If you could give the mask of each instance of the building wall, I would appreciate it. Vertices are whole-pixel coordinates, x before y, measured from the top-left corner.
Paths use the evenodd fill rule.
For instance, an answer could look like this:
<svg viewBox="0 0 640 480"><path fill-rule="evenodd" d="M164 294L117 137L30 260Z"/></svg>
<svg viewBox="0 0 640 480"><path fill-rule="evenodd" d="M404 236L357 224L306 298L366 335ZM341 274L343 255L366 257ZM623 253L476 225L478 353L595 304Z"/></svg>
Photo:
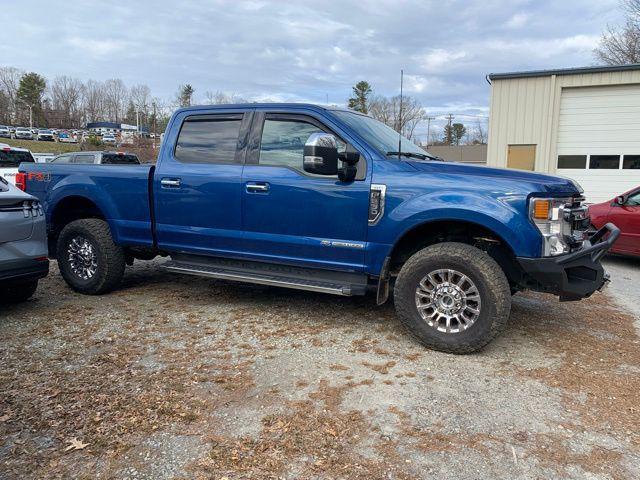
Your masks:
<svg viewBox="0 0 640 480"><path fill-rule="evenodd" d="M447 161L477 164L486 164L487 160L487 145L468 145L452 146L445 145L441 146L431 146L427 148L428 152L442 158Z"/></svg>
<svg viewBox="0 0 640 480"><path fill-rule="evenodd" d="M536 144L535 170L550 173L556 173L556 147L562 89L567 88L607 85L640 84L640 70L599 73L591 73L505 79L496 79L492 82L488 142L487 165L506 168L508 144Z"/></svg>

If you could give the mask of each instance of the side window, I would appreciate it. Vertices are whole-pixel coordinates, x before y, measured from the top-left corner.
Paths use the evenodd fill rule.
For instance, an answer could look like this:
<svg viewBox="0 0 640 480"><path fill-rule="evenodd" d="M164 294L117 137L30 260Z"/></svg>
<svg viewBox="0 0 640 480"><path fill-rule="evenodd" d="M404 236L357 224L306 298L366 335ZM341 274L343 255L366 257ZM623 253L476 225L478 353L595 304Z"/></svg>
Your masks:
<svg viewBox="0 0 640 480"><path fill-rule="evenodd" d="M51 161L54 163L64 164L62 163L70 163L72 156L73 155L67 154L63 155L61 155L53 159L55 160Z"/></svg>
<svg viewBox="0 0 640 480"><path fill-rule="evenodd" d="M185 163L210 164L236 164L236 153L242 117L238 114L237 118L222 117L218 118L213 117L204 119L185 120L179 134L175 150L175 158L179 161Z"/></svg>
<svg viewBox="0 0 640 480"><path fill-rule="evenodd" d="M299 170L303 170L303 162L304 146L309 136L315 133L320 133L325 131L317 126L303 120L284 120L266 119L263 128L258 164L263 165L268 165L292 167ZM338 139L338 150L343 152L346 147L346 144Z"/></svg>
<svg viewBox="0 0 640 480"><path fill-rule="evenodd" d="M631 206L640 206L640 191L639 191L630 195L627 200L626 205Z"/></svg>
<svg viewBox="0 0 640 480"><path fill-rule="evenodd" d="M94 162L94 156L89 154L82 154L80 155L75 155L73 160L72 163L77 164L93 164Z"/></svg>

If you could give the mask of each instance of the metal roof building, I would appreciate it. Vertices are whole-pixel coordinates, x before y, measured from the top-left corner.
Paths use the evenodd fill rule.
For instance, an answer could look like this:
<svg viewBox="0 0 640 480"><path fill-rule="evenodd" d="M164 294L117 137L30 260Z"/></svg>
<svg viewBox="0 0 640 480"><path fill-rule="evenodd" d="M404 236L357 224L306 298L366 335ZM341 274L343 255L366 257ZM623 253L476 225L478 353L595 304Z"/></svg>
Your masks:
<svg viewBox="0 0 640 480"><path fill-rule="evenodd" d="M516 168L561 175L573 178L583 185L588 201L597 202L607 200L640 184L640 64L619 66L578 68L492 74L487 77L492 84L491 95L487 165Z"/></svg>

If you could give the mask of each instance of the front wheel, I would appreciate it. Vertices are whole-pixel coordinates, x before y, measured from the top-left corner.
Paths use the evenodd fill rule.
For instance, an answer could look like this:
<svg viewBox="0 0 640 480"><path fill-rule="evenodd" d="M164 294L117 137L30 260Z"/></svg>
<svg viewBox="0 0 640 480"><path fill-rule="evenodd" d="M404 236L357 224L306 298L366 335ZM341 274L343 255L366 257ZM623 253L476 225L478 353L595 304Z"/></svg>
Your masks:
<svg viewBox="0 0 640 480"><path fill-rule="evenodd" d="M394 298L397 314L404 325L421 343L430 348L450 353L464 354L480 350L499 334L506 326L510 314L511 302L511 293L508 281L500 266L485 252L467 244L448 242L427 247L415 254L404 264L395 283Z"/></svg>
<svg viewBox="0 0 640 480"><path fill-rule="evenodd" d="M125 268L125 253L123 249L114 243L108 224L103 220L90 218L73 221L66 226L59 235L56 252L60 273L70 287L81 293L93 295L106 293L116 288L123 276Z"/></svg>

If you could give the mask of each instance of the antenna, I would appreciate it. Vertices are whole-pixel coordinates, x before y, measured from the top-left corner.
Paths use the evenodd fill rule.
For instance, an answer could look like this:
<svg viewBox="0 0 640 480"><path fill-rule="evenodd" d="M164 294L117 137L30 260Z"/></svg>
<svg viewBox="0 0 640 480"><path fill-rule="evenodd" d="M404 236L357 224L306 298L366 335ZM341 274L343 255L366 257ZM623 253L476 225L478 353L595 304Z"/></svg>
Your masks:
<svg viewBox="0 0 640 480"><path fill-rule="evenodd" d="M398 159L401 160L401 154L402 150L401 149L402 137L401 133L402 127L402 117L403 95L403 71L401 68L400 89L400 96L399 115L399 119L398 123L399 131L398 129L399 136L398 143L399 141L398 150Z"/></svg>

